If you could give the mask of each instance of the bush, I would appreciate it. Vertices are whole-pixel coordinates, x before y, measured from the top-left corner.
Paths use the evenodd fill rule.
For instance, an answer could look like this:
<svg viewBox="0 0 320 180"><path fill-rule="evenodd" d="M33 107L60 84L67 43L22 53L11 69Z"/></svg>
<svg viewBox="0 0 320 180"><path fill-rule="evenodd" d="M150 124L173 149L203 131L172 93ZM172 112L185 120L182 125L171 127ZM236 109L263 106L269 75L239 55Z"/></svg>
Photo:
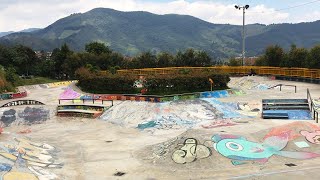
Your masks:
<svg viewBox="0 0 320 180"><path fill-rule="evenodd" d="M183 93L192 92L209 91L211 87L209 80L210 77L214 83L213 89L223 89L227 88L227 84L230 80L229 75L225 74L214 74L200 73L198 74L176 74L172 76L168 75L162 75L150 76L146 78L146 82L144 86L148 89L148 94L166 94Z"/></svg>
<svg viewBox="0 0 320 180"><path fill-rule="evenodd" d="M84 69L81 69L81 71L77 71L77 75L79 78L78 86L80 86L82 90L94 93L105 93L126 94L137 93L137 91L134 86L133 86L136 79L132 76L120 76L116 74L92 74L88 75ZM82 72L85 74L78 74Z"/></svg>
<svg viewBox="0 0 320 180"><path fill-rule="evenodd" d="M177 74L167 75L162 75L158 74L152 75L147 76L143 84L144 88L148 89L147 94L157 95L174 94L190 92L209 91L211 87L209 80L210 77L214 82L213 89L223 89L227 88L227 84L230 80L229 75L225 74L221 74L205 72L194 72L185 74L185 73L178 72ZM125 94L140 93L139 89L134 86L135 82L139 78L135 75L121 75L108 73L104 74L100 73L90 73L88 69L84 68L81 68L76 71L76 75L79 80L78 85L85 91L93 93L118 94Z"/></svg>

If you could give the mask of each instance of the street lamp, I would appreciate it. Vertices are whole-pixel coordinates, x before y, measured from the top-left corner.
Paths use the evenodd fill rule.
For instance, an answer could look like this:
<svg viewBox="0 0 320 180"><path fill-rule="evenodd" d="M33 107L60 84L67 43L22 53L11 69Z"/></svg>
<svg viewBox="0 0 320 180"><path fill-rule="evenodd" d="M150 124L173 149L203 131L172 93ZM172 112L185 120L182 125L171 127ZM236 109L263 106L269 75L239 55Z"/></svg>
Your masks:
<svg viewBox="0 0 320 180"><path fill-rule="evenodd" d="M245 10L249 8L249 5L241 6L235 5L235 8L241 10L242 8L243 12L243 23L242 38L242 66L244 66L245 54Z"/></svg>

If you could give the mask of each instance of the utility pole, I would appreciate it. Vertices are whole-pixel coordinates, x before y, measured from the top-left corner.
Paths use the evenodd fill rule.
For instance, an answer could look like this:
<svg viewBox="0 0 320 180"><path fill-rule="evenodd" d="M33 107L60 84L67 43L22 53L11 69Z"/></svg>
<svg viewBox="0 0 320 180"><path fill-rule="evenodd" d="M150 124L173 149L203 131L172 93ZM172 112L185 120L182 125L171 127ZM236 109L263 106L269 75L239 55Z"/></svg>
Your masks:
<svg viewBox="0 0 320 180"><path fill-rule="evenodd" d="M241 6L235 5L235 8L241 10L242 8L243 12L243 20L242 35L242 66L244 66L245 56L245 37L246 39L245 34L245 10L249 8L249 5Z"/></svg>

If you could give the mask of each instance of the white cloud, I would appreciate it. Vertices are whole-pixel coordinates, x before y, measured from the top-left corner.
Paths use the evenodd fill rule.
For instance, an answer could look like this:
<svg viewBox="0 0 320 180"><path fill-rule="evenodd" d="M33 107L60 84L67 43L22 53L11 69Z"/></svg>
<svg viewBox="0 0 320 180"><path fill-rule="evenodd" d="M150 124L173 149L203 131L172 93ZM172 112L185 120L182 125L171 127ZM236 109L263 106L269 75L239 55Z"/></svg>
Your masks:
<svg viewBox="0 0 320 180"><path fill-rule="evenodd" d="M296 22L303 22L314 21L319 20L320 15L320 11L313 11L315 12L311 12L304 14L304 16L297 18Z"/></svg>
<svg viewBox="0 0 320 180"><path fill-rule="evenodd" d="M242 24L242 11L236 10L233 4L228 5L212 1L201 1L189 2L185 0L173 0L170 2L156 2L137 0L53 0L49 1L35 0L31 0L27 1L23 0L14 0L12 1L6 0L0 7L0 31L19 30L32 27L45 27L57 20L73 13L81 12L85 12L98 7L104 7L124 11L147 11L158 14L182 14L191 15L213 23L217 23ZM262 4L248 8L246 15L246 23L258 23L267 24L287 22L291 19L291 22L310 21L317 19L314 17L319 17L319 12L311 13L310 17L304 16L306 18L296 18L290 14L285 12L279 12Z"/></svg>

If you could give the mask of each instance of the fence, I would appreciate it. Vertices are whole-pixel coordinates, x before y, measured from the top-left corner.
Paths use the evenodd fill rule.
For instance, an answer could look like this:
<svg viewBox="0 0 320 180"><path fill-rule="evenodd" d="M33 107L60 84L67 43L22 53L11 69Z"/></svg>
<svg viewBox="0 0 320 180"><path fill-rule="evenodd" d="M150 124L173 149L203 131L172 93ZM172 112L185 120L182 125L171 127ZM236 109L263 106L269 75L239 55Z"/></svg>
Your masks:
<svg viewBox="0 0 320 180"><path fill-rule="evenodd" d="M298 78L296 77L315 79L320 79L320 69L295 68L267 67L269 66L215 66L211 67L178 67L156 68L133 69L121 70L117 70L117 73L125 75L126 74L141 75L164 74L172 74L177 73L182 70L188 70L191 72L202 72L206 71L219 73L240 74L245 75L243 74L248 74L252 71L259 75L269 75L276 76L293 77ZM101 71L104 72L106 71Z"/></svg>

